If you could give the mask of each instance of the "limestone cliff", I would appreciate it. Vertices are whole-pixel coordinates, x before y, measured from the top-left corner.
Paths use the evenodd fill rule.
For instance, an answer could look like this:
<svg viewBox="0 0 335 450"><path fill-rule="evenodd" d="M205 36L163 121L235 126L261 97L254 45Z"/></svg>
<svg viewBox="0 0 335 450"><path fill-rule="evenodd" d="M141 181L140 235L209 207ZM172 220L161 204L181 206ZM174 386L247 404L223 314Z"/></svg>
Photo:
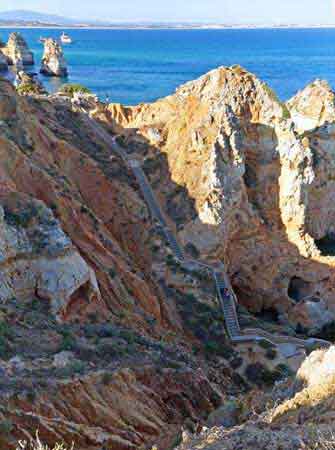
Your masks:
<svg viewBox="0 0 335 450"><path fill-rule="evenodd" d="M0 220L1 230L0 244L1 252L0 299L2 303L9 302L14 297L22 302L35 296L50 303L53 313L57 316L62 317L71 301L80 292L83 300L88 302L101 298L94 273L78 253L67 236L61 230L60 225L51 212L40 202L14 191L1 192Z"/></svg>
<svg viewBox="0 0 335 450"><path fill-rule="evenodd" d="M65 60L62 48L60 44L54 39L49 38L44 40L44 52L41 64L40 72L43 74L49 76L64 77L68 74L67 64Z"/></svg>
<svg viewBox="0 0 335 450"><path fill-rule="evenodd" d="M335 318L334 259L332 255L333 191L332 160L333 136L331 106L327 107L327 120L320 119L315 130L301 127L291 119L291 103L282 104L268 86L240 67L219 68L179 88L175 94L156 102L132 107L102 104L93 95L19 95L7 81L0 79L0 215L1 221L0 248L3 261L0 313L0 427L5 448L11 449L22 435L29 438L37 428L50 446L59 438L70 444L73 439L85 450L144 448L156 444L163 450L170 447L183 424L195 432L217 406L255 386L267 386L291 372L282 356L268 342L232 348L227 341L222 314L217 302L215 287L206 270L176 261L162 229L152 216L128 161L140 162L161 205L163 216L191 258L226 266L239 301L241 326L262 326L269 331L314 334ZM330 105L331 92L325 88L319 102ZM102 139L101 125L110 139ZM257 320L246 310L259 313ZM116 152L114 142L122 143ZM293 103L300 104L298 96Z"/></svg>
<svg viewBox="0 0 335 450"><path fill-rule="evenodd" d="M9 39L6 46L1 49L2 53L6 56L8 64L10 65L14 65L19 67L33 65L34 63L34 58L33 54L30 50L26 42L20 33L16 32L10 33Z"/></svg>
<svg viewBox="0 0 335 450"><path fill-rule="evenodd" d="M86 450L99 450L103 444L121 450L128 448L144 448L150 443L162 443L163 448L171 445L182 423L189 417L196 422L218 405L226 386L235 390L243 380L232 381L233 371L229 363L238 357L227 341L212 281L200 270L183 268L176 263L160 230L150 216L139 189L123 159L98 136L94 120L87 119L66 96L18 95L8 81L0 80L0 196L1 226L0 247L2 255L0 321L0 395L3 408L0 414L0 441L4 448L13 449L17 439L33 435L37 427L50 446L61 436L67 442L74 440ZM214 376L212 369L217 363L226 373L215 376L215 386L210 381ZM221 362L214 362L216 350L225 355ZM130 418L130 404L137 408Z"/></svg>
<svg viewBox="0 0 335 450"><path fill-rule="evenodd" d="M151 104L130 108L112 105L105 109L97 108L92 113L96 118L108 122L117 133L122 126L127 145L144 163L165 209L177 227L179 238L186 248L194 246L202 258L209 260L224 259L239 298L244 305L256 312L267 310L275 311L282 323L301 326L314 331L334 318L335 299L333 289L335 260L327 255L322 257L316 240L332 232L332 206L328 199L332 188L315 164L315 152L304 136L298 136L288 107L279 101L269 87L240 67L218 69L178 89L174 95ZM327 104L327 117L331 118L331 94L324 83L316 82L313 89L317 89L320 104ZM315 215L316 196L325 195L328 189L329 193L323 201L321 210ZM322 231L315 234L312 223L322 222ZM320 153L328 152L331 159L331 140L327 140L329 148L319 149ZM323 186L316 194L315 185ZM295 99L289 106L300 103ZM326 94L320 96L320 88Z"/></svg>
<svg viewBox="0 0 335 450"><path fill-rule="evenodd" d="M176 448L180 450L192 450L196 449L209 450L218 450L255 449L266 450L270 448L276 450L286 449L307 450L331 449L334 444L334 418L335 403L334 380L334 346L327 351L315 351L306 360L299 371L295 381L290 380L277 386L270 394L253 393L249 396L234 400L237 419L234 424L226 426L220 426L220 421L224 421L229 406L220 409L221 413L216 414L216 427L204 427L200 433L193 435L189 433L183 433L183 443Z"/></svg>
<svg viewBox="0 0 335 450"><path fill-rule="evenodd" d="M307 86L301 91L297 93L294 97L287 102L287 106L289 109L296 128L300 132L311 130L324 124L327 122L334 122L335 104L335 95L330 86L325 80L315 80L314 82Z"/></svg>

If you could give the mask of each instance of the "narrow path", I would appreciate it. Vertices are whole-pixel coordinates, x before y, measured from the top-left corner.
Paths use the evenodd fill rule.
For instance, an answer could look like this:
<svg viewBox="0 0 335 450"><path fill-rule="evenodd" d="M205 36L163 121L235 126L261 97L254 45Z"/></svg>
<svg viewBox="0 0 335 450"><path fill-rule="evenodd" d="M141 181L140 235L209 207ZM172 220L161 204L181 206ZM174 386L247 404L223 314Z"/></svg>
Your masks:
<svg viewBox="0 0 335 450"><path fill-rule="evenodd" d="M224 317L226 329L231 342L236 344L240 343L266 341L278 347L284 343L291 342L296 344L297 348L306 348L306 345L317 344L321 347L330 346L329 342L323 340L311 338L307 340L304 340L287 336L273 335L262 330L256 329L249 330L245 334L240 328L236 306L237 304L237 298L230 284L228 276L224 270L220 271L212 265L185 257L184 251L178 242L174 234L168 226L152 188L138 160L130 158L116 140L116 136L111 136L99 123L92 119L87 115L86 111L82 110L86 121L89 121L89 125L94 127L97 133L101 138L131 169L137 181L152 216L155 219L159 222L166 239L177 260L184 263L205 268L212 277L215 283L219 303Z"/></svg>

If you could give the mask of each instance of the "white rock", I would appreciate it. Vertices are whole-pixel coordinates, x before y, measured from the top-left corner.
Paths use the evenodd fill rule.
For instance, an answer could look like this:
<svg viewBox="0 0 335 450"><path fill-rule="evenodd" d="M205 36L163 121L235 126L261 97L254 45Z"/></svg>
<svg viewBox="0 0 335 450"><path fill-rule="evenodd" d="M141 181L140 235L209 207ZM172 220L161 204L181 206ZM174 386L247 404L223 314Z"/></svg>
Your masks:
<svg viewBox="0 0 335 450"><path fill-rule="evenodd" d="M63 368L67 366L74 361L74 353L70 351L62 351L54 356L53 366L57 368Z"/></svg>

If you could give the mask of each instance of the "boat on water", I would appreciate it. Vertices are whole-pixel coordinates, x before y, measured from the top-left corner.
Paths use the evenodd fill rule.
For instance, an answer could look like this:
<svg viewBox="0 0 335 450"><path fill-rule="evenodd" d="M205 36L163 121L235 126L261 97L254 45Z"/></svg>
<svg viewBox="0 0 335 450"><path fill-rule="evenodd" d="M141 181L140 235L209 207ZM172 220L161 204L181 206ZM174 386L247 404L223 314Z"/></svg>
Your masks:
<svg viewBox="0 0 335 450"><path fill-rule="evenodd" d="M64 44L70 44L72 43L72 39L69 35L64 32L63 32L60 38L61 42Z"/></svg>

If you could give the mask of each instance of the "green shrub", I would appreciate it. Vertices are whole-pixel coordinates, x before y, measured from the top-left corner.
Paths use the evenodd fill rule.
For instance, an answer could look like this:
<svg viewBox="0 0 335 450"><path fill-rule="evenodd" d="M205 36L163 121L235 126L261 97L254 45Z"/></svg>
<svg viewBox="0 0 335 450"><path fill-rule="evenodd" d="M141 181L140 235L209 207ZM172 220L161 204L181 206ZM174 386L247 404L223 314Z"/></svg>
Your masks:
<svg viewBox="0 0 335 450"><path fill-rule="evenodd" d="M59 91L60 94L66 95L72 98L74 95L76 93L91 94L91 90L86 87L79 84L69 83L65 83L67 84L62 85Z"/></svg>
<svg viewBox="0 0 335 450"><path fill-rule="evenodd" d="M63 330L59 333L61 333L63 338L60 351L71 351L75 349L76 345L76 339L74 335L68 330Z"/></svg>
<svg viewBox="0 0 335 450"><path fill-rule="evenodd" d="M280 364L278 365L277 365L274 372L277 377L277 379L285 378L293 375L293 374L292 370L286 365L284 364Z"/></svg>
<svg viewBox="0 0 335 450"><path fill-rule="evenodd" d="M266 358L268 358L270 360L274 360L277 356L277 351L274 349L271 348L267 349L267 350L265 354Z"/></svg>
<svg viewBox="0 0 335 450"><path fill-rule="evenodd" d="M259 341L259 347L260 345L263 349L268 350L266 349L271 349L275 348L275 345L269 341L265 339L261 339L263 340Z"/></svg>
<svg viewBox="0 0 335 450"><path fill-rule="evenodd" d="M5 435L9 435L11 432L13 428L13 424L11 420L4 420L0 422L0 436L1 434Z"/></svg>
<svg viewBox="0 0 335 450"><path fill-rule="evenodd" d="M1 323L0 321L0 357L2 358L6 358L9 356L10 350L9 340L12 336L12 334L6 322L2 321Z"/></svg>
<svg viewBox="0 0 335 450"><path fill-rule="evenodd" d="M205 351L207 355L220 356L227 359L233 355L233 350L226 344L225 346L222 342L214 341L207 341L205 344Z"/></svg>
<svg viewBox="0 0 335 450"><path fill-rule="evenodd" d="M282 115L283 119L289 119L291 118L291 114L289 110L284 103L283 105L282 103Z"/></svg>
<svg viewBox="0 0 335 450"><path fill-rule="evenodd" d="M36 84L32 82L25 82L27 83L22 83L17 87L17 91L19 95L26 95L41 94L42 92L41 87Z"/></svg>
<svg viewBox="0 0 335 450"><path fill-rule="evenodd" d="M257 386L268 385L275 384L273 383L277 380L276 379L273 375L273 373L260 363L256 362L247 366L245 374L248 380L249 381L257 385Z"/></svg>
<svg viewBox="0 0 335 450"><path fill-rule="evenodd" d="M233 358L230 362L230 366L232 367L232 369L236 370L242 366L243 364L243 358L239 357L237 357Z"/></svg>
<svg viewBox="0 0 335 450"><path fill-rule="evenodd" d="M113 378L113 374L109 372L105 372L102 377L102 382L104 385L108 385L112 380Z"/></svg>

